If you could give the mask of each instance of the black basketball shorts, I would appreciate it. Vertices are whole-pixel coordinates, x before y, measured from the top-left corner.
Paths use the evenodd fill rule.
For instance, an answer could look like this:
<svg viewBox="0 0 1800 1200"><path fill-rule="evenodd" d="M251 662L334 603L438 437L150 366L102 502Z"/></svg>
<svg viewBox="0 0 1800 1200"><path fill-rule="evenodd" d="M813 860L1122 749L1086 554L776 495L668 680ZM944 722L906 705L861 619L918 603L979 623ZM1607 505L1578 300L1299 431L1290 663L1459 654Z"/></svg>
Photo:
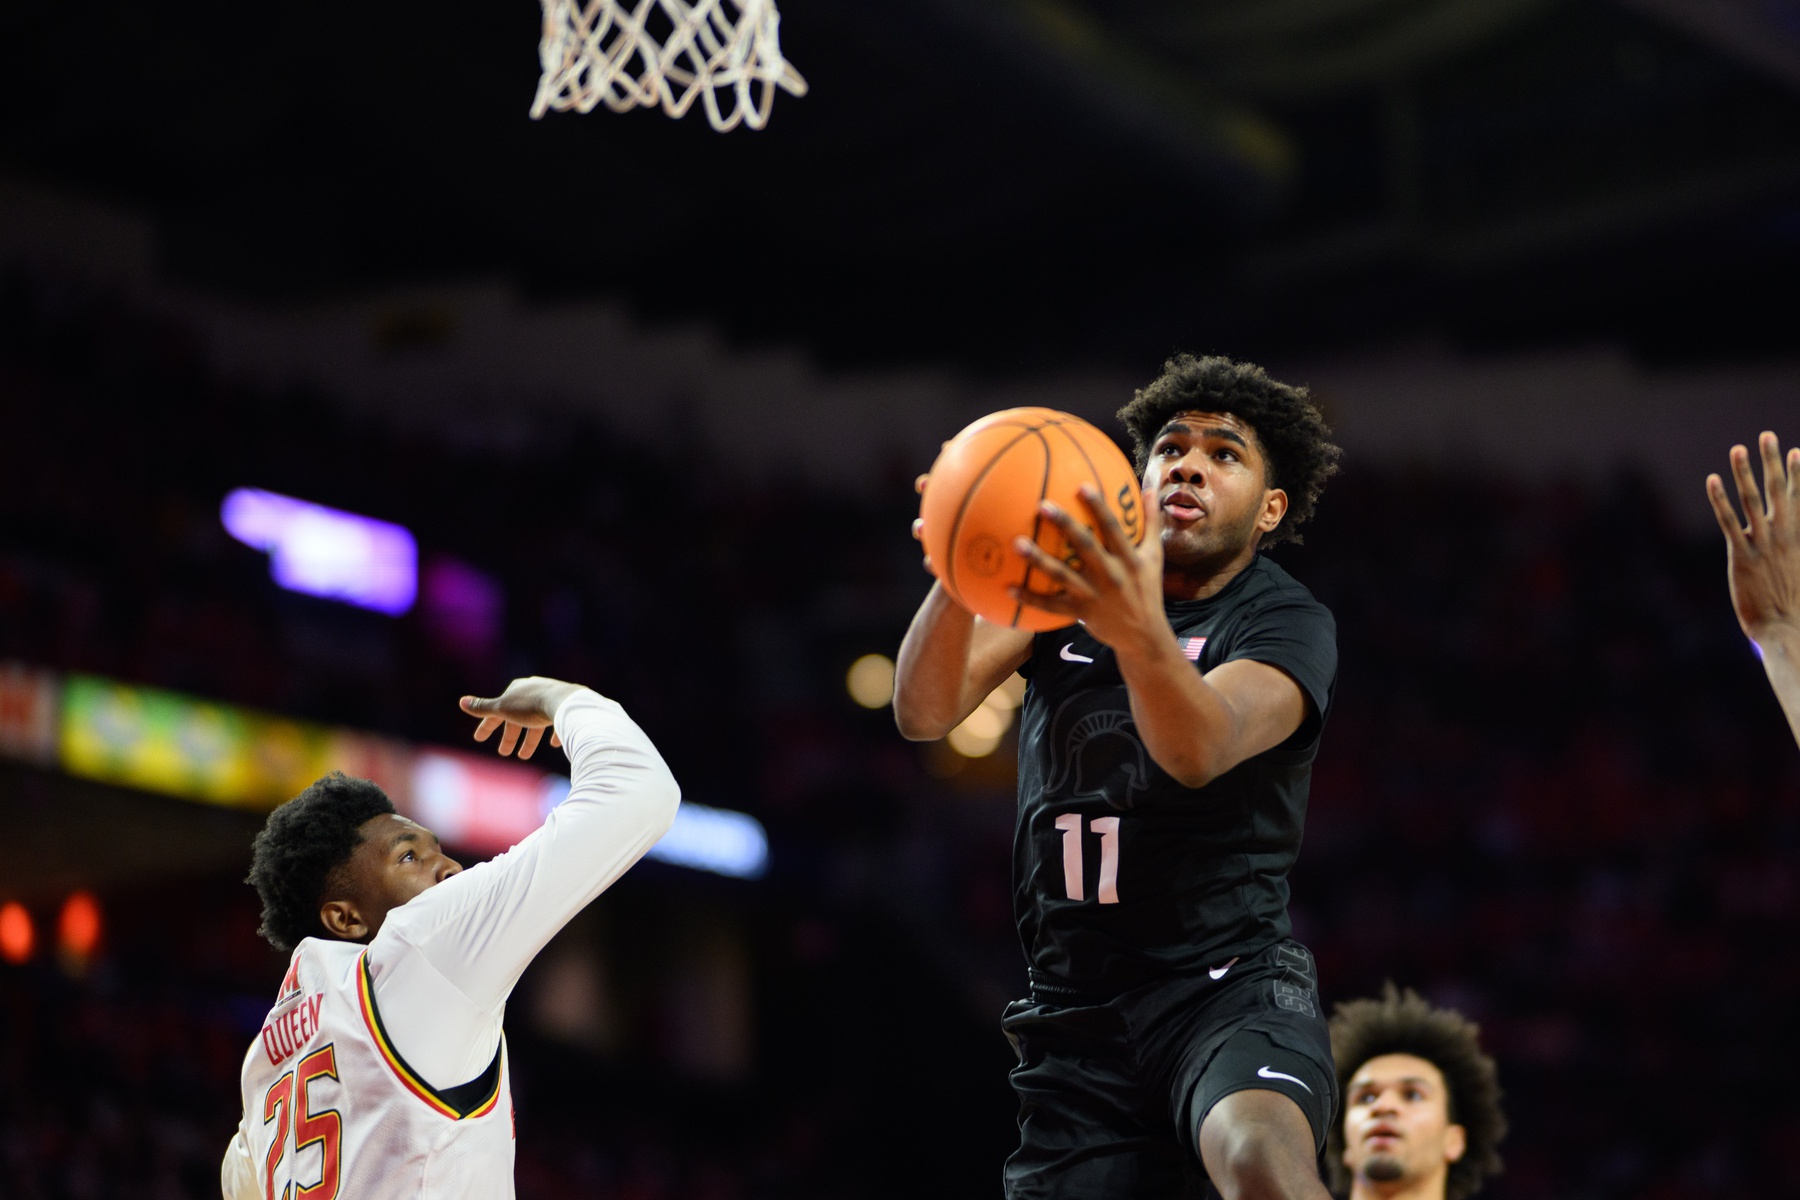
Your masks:
<svg viewBox="0 0 1800 1200"><path fill-rule="evenodd" d="M1198 1128L1211 1108L1230 1093L1248 1089L1274 1090L1294 1099L1309 1120L1319 1154L1337 1110L1336 1076L1311 953L1289 940L1196 976L1172 976L1108 1000L1087 1000L1035 988L1033 998L1010 1003L1001 1023L1020 1060L1010 1076L1020 1101L1020 1146L1005 1164L1007 1200L1160 1200L1211 1195L1198 1150Z"/></svg>

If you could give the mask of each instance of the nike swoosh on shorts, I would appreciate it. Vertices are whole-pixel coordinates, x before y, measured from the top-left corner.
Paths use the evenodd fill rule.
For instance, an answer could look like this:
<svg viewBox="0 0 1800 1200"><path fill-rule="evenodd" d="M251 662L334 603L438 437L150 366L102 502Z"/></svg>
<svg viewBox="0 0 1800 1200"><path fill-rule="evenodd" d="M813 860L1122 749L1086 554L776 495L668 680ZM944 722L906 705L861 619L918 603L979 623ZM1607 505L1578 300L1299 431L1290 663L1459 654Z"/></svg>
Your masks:
<svg viewBox="0 0 1800 1200"><path fill-rule="evenodd" d="M1257 1073L1259 1077L1267 1079L1281 1079L1293 1082L1311 1093L1311 1088L1300 1079L1291 1075L1273 1070L1267 1066L1262 1066Z"/></svg>
<svg viewBox="0 0 1800 1200"><path fill-rule="evenodd" d="M1222 966L1208 969L1209 977L1215 981L1221 979L1236 963L1239 959L1235 957Z"/></svg>
<svg viewBox="0 0 1800 1200"><path fill-rule="evenodd" d="M1060 657L1065 661L1085 663L1092 663L1094 658L1073 653L1073 642L1061 648Z"/></svg>

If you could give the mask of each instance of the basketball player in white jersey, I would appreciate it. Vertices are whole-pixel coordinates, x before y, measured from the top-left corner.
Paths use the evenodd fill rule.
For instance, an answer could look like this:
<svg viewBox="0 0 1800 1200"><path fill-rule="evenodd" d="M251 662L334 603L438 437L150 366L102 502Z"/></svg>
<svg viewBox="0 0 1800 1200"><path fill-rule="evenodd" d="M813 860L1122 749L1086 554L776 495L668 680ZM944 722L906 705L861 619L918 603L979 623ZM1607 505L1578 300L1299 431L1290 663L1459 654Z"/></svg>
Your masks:
<svg viewBox="0 0 1800 1200"><path fill-rule="evenodd" d="M221 1167L224 1200L494 1200L513 1196L514 1127L502 1024L506 999L528 963L557 931L643 855L672 824L679 788L650 741L616 703L580 686L542 678L516 679L498 699L462 698L463 711L480 718L477 741L502 728L499 753L530 757L549 726L572 763L571 791L540 828L504 854L464 872L426 828L396 814L389 798L373 783L333 772L272 813L256 840L250 878L264 901L262 934L292 957L274 1007L246 1056L241 1076L243 1119Z"/></svg>

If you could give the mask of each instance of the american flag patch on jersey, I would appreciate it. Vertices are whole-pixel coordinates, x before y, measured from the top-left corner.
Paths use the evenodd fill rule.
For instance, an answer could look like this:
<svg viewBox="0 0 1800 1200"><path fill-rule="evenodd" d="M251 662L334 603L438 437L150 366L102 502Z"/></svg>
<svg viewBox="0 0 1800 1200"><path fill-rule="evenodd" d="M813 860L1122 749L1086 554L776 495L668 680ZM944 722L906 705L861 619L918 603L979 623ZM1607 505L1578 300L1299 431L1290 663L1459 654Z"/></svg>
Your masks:
<svg viewBox="0 0 1800 1200"><path fill-rule="evenodd" d="M1191 661L1198 662L1207 641L1207 637L1203 636L1182 638L1182 650L1184 657Z"/></svg>

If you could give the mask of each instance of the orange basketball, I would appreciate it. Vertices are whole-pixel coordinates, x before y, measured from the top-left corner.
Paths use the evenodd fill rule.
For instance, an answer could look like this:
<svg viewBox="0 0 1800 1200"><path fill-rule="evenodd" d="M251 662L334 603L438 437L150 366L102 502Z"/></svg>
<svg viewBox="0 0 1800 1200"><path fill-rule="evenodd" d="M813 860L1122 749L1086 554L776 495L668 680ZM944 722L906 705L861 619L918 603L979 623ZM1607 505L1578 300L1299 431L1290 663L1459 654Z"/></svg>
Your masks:
<svg viewBox="0 0 1800 1200"><path fill-rule="evenodd" d="M1144 533L1140 483L1129 461L1110 438L1081 418L1047 408L1023 407L995 413L976 421L947 442L932 468L921 500L921 539L936 575L955 601L992 623L1036 632L1072 625L1074 619L1022 604L1007 593L1013 585L1044 593L1055 588L1012 547L1015 537L1031 537L1051 556L1072 562L1073 554L1056 525L1040 514L1039 503L1049 499L1092 529L1091 513L1076 491L1087 483L1097 488L1133 544L1141 544Z"/></svg>

